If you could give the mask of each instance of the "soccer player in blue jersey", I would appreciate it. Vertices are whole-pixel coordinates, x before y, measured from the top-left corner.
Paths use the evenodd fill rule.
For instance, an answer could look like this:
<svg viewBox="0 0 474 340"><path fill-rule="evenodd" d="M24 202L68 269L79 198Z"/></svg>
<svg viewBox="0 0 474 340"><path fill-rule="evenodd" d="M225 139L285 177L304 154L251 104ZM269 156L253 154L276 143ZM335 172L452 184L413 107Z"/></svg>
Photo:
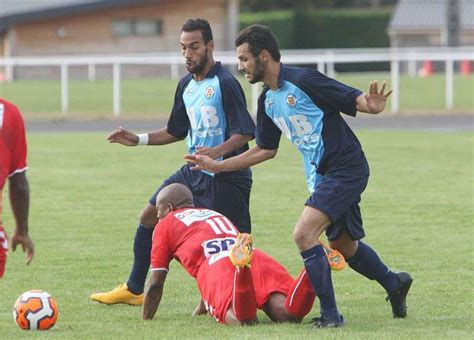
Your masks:
<svg viewBox="0 0 474 340"><path fill-rule="evenodd" d="M216 160L200 155L186 155L187 162L196 164L195 170L206 170L216 173L246 168L276 156L282 132L298 148L302 155L310 196L294 229L293 236L302 256L305 267L320 302L321 315L313 320L316 328L339 327L345 323L337 308L330 270L323 247L319 241L321 233L326 232L331 247L341 252L352 269L372 280L376 280L387 291L394 318L406 318L406 297L412 282L411 276L404 272L395 273L389 270L373 249L360 240L365 236L359 204L369 176L369 167L359 142L339 112L354 116L359 111L372 114L379 114L384 108L391 91L385 92L385 82L379 90L376 81L370 83L369 92L365 93L334 80L315 70L288 66L281 63L278 42L269 28L259 25L252 25L241 31L236 41L239 70L243 72L250 83L263 82L265 86L258 102L256 146L241 155L223 160Z"/></svg>
<svg viewBox="0 0 474 340"><path fill-rule="evenodd" d="M254 137L255 125L247 110L245 98L242 88L234 76L213 58L214 45L212 31L208 21L201 19L190 19L183 25L180 40L181 51L189 74L181 79L176 90L173 108L167 126L157 131L138 135L121 127L106 138L112 143L118 143L129 146L142 145L163 145L179 141L186 138L189 153L209 156L213 159L222 160L243 153L249 149L248 142ZM153 229L157 222L156 197L162 188L174 183L181 183L190 189L193 195L195 206L214 210L228 217L240 231L250 233L251 225L249 210L249 199L252 182L251 170L247 168L234 171L215 174L203 171L191 171L190 166L186 164L164 182L152 196L142 212L134 242L134 262L128 282L109 292L92 294L90 299L107 304L123 303L140 306L143 302L143 291L147 273L149 268Z"/></svg>

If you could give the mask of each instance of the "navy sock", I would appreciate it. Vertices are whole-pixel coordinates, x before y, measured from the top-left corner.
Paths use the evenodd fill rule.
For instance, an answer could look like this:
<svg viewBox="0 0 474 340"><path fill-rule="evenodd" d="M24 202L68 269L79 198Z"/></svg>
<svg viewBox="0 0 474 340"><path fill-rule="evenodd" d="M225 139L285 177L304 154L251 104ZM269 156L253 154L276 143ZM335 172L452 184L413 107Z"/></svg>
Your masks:
<svg viewBox="0 0 474 340"><path fill-rule="evenodd" d="M138 295L143 293L146 278L150 263L153 229L149 228L142 224L139 224L136 233L134 241L134 260L133 265L127 284L129 291L134 294Z"/></svg>
<svg viewBox="0 0 474 340"><path fill-rule="evenodd" d="M387 266L383 263L377 254L372 248L360 241L358 243L358 248L354 256L347 260L347 262L351 268L371 280L376 280L379 284L383 286L388 293L394 292L399 287L399 280L395 273L389 270Z"/></svg>
<svg viewBox="0 0 474 340"><path fill-rule="evenodd" d="M340 320L340 316L337 309L334 291L332 283L331 272L324 249L321 244L300 253L304 261L305 268L314 290L320 302L321 315L327 319L336 320Z"/></svg>

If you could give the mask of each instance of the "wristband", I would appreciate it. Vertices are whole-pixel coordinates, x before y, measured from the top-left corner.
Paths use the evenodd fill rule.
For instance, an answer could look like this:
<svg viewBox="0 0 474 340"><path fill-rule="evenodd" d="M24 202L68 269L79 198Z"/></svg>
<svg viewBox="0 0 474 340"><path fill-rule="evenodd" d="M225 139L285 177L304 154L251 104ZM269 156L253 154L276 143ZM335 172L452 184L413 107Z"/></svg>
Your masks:
<svg viewBox="0 0 474 340"><path fill-rule="evenodd" d="M148 145L149 140L149 136L148 133L144 133L146 134L139 134L137 135L139 139L137 145Z"/></svg>

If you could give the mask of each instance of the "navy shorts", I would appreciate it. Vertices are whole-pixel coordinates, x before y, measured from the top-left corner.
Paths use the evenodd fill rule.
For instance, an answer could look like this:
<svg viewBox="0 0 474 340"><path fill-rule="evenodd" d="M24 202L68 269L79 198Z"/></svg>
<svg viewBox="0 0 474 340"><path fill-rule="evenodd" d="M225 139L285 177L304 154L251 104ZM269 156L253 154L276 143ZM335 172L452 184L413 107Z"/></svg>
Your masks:
<svg viewBox="0 0 474 340"><path fill-rule="evenodd" d="M341 171L326 173L316 185L313 193L305 204L315 208L325 213L331 219L331 223L325 231L329 241L337 240L344 232L348 234L352 240L359 240L365 236L359 204L361 200L361 195L368 183L368 175L362 175Z"/></svg>
<svg viewBox="0 0 474 340"><path fill-rule="evenodd" d="M194 201L194 205L199 208L205 208L214 210L222 214L231 220L240 232L251 233L251 222L249 210L249 202L252 183L252 174L250 169L243 169L238 171L221 173L211 176L200 171L192 171L188 165L184 165L167 179L162 184L149 200L149 204L156 205L156 198L161 189L173 183L180 183L189 188L193 195Z"/></svg>

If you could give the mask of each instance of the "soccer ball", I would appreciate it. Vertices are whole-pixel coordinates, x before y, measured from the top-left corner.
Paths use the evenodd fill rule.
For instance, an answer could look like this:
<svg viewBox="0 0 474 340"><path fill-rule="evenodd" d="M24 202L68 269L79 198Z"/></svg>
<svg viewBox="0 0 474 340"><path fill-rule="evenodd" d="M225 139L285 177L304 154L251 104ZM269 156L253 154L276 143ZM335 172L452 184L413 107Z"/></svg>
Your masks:
<svg viewBox="0 0 474 340"><path fill-rule="evenodd" d="M39 290L31 290L22 294L16 301L13 308L13 317L18 327L25 330L46 330L51 328L55 325L58 315L58 308L55 299L47 292Z"/></svg>

